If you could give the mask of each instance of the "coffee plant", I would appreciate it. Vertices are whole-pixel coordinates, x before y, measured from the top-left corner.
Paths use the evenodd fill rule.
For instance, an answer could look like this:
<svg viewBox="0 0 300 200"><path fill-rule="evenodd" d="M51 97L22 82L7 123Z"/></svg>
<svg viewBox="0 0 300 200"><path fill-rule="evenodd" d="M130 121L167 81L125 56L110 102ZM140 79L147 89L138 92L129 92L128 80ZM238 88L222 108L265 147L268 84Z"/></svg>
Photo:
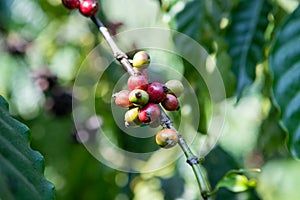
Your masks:
<svg viewBox="0 0 300 200"><path fill-rule="evenodd" d="M44 1L24 0L0 1L0 191L0 199L97 199L136 200L158 199L264 199L268 200L299 199L298 186L300 182L299 164L300 72L299 62L300 52L300 6L298 0L223 0L48 0Z"/></svg>

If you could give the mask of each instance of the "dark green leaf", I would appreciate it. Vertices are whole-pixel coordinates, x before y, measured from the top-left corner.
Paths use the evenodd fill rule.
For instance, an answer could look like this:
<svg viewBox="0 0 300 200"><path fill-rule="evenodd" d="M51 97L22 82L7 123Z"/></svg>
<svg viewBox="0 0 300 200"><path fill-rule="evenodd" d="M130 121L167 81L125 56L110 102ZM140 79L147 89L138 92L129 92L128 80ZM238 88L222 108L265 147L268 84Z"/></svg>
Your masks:
<svg viewBox="0 0 300 200"><path fill-rule="evenodd" d="M232 63L229 55L225 51L221 51L216 54L216 63L222 77L222 79L224 83L226 93L226 97L230 97L234 95L236 82L236 79L231 69L231 63Z"/></svg>
<svg viewBox="0 0 300 200"><path fill-rule="evenodd" d="M8 31L8 29L11 19L10 20L11 16L10 17L11 13L11 12L9 8L9 7L12 2L10 1L1 1L0 4L0 30L4 31Z"/></svg>
<svg viewBox="0 0 300 200"><path fill-rule="evenodd" d="M279 121L278 110L273 106L270 111L268 116L263 122L261 126L259 136L257 140L258 147L262 150L264 157L265 160L271 159L275 157L277 158L280 156L284 156L289 154L287 150L285 142L286 140L286 136L287 136L285 132L280 125L278 121Z"/></svg>
<svg viewBox="0 0 300 200"><path fill-rule="evenodd" d="M269 4L267 0L260 0L246 1L244 0L239 3L237 7L234 11L232 15L232 21L227 33L227 37L229 48L229 54L232 59L232 65L233 71L237 78L237 89L236 93L239 98L242 92L245 87L250 85L253 81L255 77L255 71L256 65L264 59L264 48L265 42L264 33L267 27L268 23L267 15L270 9Z"/></svg>
<svg viewBox="0 0 300 200"><path fill-rule="evenodd" d="M172 20L171 21L170 26L176 30L190 37L198 42L202 45L206 47L208 51L210 51L212 42L213 31L211 25L208 20L206 14L206 8L204 0L191 0L193 1L188 1L184 3L183 2L179 2L172 7L169 12ZM179 47L184 50L182 51L189 52L189 46L185 44L185 41L179 40L175 38L175 44Z"/></svg>
<svg viewBox="0 0 300 200"><path fill-rule="evenodd" d="M289 138L288 145L290 150L294 157L300 158L300 125L299 121L300 117L300 61L299 63L300 55L300 26L299 22L300 18L300 7L298 7L285 21L281 26L275 37L275 41L271 50L269 60L270 67L273 73L273 98L280 108L281 114L281 120L282 124L289 133Z"/></svg>
<svg viewBox="0 0 300 200"><path fill-rule="evenodd" d="M174 28L180 32L185 34L191 37L197 41L200 39L201 35L201 28L203 28L204 16L205 12L204 7L204 1L202 0L195 0L193 1L189 1L184 4L184 8L178 12L175 12L173 24Z"/></svg>
<svg viewBox="0 0 300 200"><path fill-rule="evenodd" d="M44 160L40 153L32 150L28 145L29 137L29 129L24 125L11 117L8 112L8 105L1 95L0 98L0 199L26 199L30 200L41 199L54 199L54 186L44 178L43 174L44 166Z"/></svg>

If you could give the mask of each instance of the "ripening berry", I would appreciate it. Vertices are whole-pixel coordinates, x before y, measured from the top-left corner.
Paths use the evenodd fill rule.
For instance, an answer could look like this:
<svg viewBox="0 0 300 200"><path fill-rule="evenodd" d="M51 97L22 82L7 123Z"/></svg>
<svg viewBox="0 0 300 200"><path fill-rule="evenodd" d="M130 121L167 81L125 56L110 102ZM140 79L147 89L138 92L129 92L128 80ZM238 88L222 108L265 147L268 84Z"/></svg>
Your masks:
<svg viewBox="0 0 300 200"><path fill-rule="evenodd" d="M144 76L145 76L148 81L149 79L149 71L146 69L144 69L136 68L135 67L133 68L135 72L139 73Z"/></svg>
<svg viewBox="0 0 300 200"><path fill-rule="evenodd" d="M136 90L132 90L129 94L129 100L133 105L137 106L141 106L147 104L149 100L149 96L147 92L143 90L139 89L134 89Z"/></svg>
<svg viewBox="0 0 300 200"><path fill-rule="evenodd" d="M132 106L132 104L129 100L129 95L130 91L126 90L121 90L121 91L114 94L113 94L112 98L113 96L116 105L123 108L127 108L131 106Z"/></svg>
<svg viewBox="0 0 300 200"><path fill-rule="evenodd" d="M137 107L130 109L125 113L125 119L124 117L125 123L125 125L126 127L137 126L141 125L142 123L139 119L139 108Z"/></svg>
<svg viewBox="0 0 300 200"><path fill-rule="evenodd" d="M156 82L154 82L148 86L147 92L149 95L149 101L154 103L158 103L162 102L165 98L166 96L167 88L160 83Z"/></svg>
<svg viewBox="0 0 300 200"><path fill-rule="evenodd" d="M177 97L171 94L167 94L165 99L164 100L161 104L166 110L170 111L174 111L179 109L179 103Z"/></svg>
<svg viewBox="0 0 300 200"><path fill-rule="evenodd" d="M62 4L67 8L71 10L79 8L80 3L79 0L62 0Z"/></svg>
<svg viewBox="0 0 300 200"><path fill-rule="evenodd" d="M160 109L158 105L153 103L149 103L139 110L139 120L143 122L144 123L151 123L157 120L160 116Z"/></svg>
<svg viewBox="0 0 300 200"><path fill-rule="evenodd" d="M127 83L129 90L139 89L144 90L146 91L148 87L148 80L145 76L141 75L133 75L135 76L130 76Z"/></svg>
<svg viewBox="0 0 300 200"><path fill-rule="evenodd" d="M160 131L156 134L156 141L157 145L158 145L163 148L170 148L175 146L178 142L178 137L176 131L172 129L164 129Z"/></svg>
<svg viewBox="0 0 300 200"><path fill-rule="evenodd" d="M144 51L140 51L136 53L133 58L132 63L134 67L139 68L144 68L148 67L148 66L150 62L150 58L149 54Z"/></svg>
<svg viewBox="0 0 300 200"><path fill-rule="evenodd" d="M87 17L90 17L97 13L99 8L99 5L97 0L81 0L80 3L79 10L81 14Z"/></svg>
<svg viewBox="0 0 300 200"><path fill-rule="evenodd" d="M181 82L177 80L172 80L168 81L166 84L165 82L165 86L169 89L169 93L173 94L177 97L180 97L184 91L184 88Z"/></svg>

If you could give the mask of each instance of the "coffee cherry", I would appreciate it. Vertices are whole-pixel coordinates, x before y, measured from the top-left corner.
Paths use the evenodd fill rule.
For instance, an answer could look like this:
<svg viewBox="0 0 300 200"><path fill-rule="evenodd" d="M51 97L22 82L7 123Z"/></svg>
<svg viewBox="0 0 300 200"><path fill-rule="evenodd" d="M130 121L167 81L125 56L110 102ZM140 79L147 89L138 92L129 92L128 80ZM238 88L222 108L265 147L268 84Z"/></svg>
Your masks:
<svg viewBox="0 0 300 200"><path fill-rule="evenodd" d="M139 120L143 122L144 123L151 123L158 119L160 116L160 109L158 105L153 103L149 103L139 110Z"/></svg>
<svg viewBox="0 0 300 200"><path fill-rule="evenodd" d="M135 76L130 76L127 83L129 90L139 89L144 90L146 91L148 87L148 80L145 76L141 75L133 75Z"/></svg>
<svg viewBox="0 0 300 200"><path fill-rule="evenodd" d="M130 109L125 113L125 126L127 127L134 126L138 126L142 124L142 123L139 119L139 108L137 107Z"/></svg>
<svg viewBox="0 0 300 200"><path fill-rule="evenodd" d="M129 100L129 95L130 91L126 90L122 90L119 92L112 95L114 96L112 96L114 99L116 105L123 108L127 108L131 106L132 106L132 104Z"/></svg>
<svg viewBox="0 0 300 200"><path fill-rule="evenodd" d="M167 92L167 88L160 83L156 82L153 82L152 84L148 86L147 93L149 94L149 98L150 102L156 103L160 103L161 102L165 99L166 95L165 92Z"/></svg>
<svg viewBox="0 0 300 200"><path fill-rule="evenodd" d="M172 80L168 81L166 84L165 82L165 86L169 89L169 93L173 94L177 97L180 97L184 91L184 88L181 82L177 80Z"/></svg>
<svg viewBox="0 0 300 200"><path fill-rule="evenodd" d="M99 9L99 5L97 0L84 0L80 1L80 3L79 10L81 14L87 17L90 17L97 13L98 9Z"/></svg>
<svg viewBox="0 0 300 200"><path fill-rule="evenodd" d="M129 101L136 106L141 106L147 104L149 100L149 96L147 92L143 90L139 89L134 89L136 90L132 90L129 94Z"/></svg>
<svg viewBox="0 0 300 200"><path fill-rule="evenodd" d="M149 54L144 51L141 51L137 52L134 56L132 62L134 63L132 63L134 67L139 68L144 68L148 67L148 66L150 62L150 58Z"/></svg>
<svg viewBox="0 0 300 200"><path fill-rule="evenodd" d="M175 146L178 142L178 137L176 131L172 129L164 129L160 131L156 134L156 141L157 145L158 145L163 148L170 148Z"/></svg>
<svg viewBox="0 0 300 200"><path fill-rule="evenodd" d="M166 97L162 103L161 103L164 108L169 111L174 111L178 109L179 107L179 103L177 97L171 94L167 94Z"/></svg>
<svg viewBox="0 0 300 200"><path fill-rule="evenodd" d="M137 68L134 67L134 69L133 67L134 71L146 77L147 80L149 80L149 71L147 69L143 69Z"/></svg>
<svg viewBox="0 0 300 200"><path fill-rule="evenodd" d="M62 0L62 4L67 8L71 10L78 8L79 8L80 3L79 0Z"/></svg>

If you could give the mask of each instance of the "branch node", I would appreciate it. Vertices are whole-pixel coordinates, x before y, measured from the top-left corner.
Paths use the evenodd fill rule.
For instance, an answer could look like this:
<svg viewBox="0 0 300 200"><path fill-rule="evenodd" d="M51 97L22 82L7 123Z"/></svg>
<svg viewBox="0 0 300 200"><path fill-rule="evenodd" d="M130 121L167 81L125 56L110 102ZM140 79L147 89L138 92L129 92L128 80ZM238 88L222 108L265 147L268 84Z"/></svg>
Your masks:
<svg viewBox="0 0 300 200"><path fill-rule="evenodd" d="M207 191L205 190L201 192L201 196L202 196L204 200L207 200L209 196Z"/></svg>
<svg viewBox="0 0 300 200"><path fill-rule="evenodd" d="M114 56L116 59L116 60L120 61L125 58L126 59L127 59L127 55L125 53L121 52L116 52L114 55Z"/></svg>
<svg viewBox="0 0 300 200"><path fill-rule="evenodd" d="M190 166L197 164L199 164L199 160L198 157L195 157L187 159L186 163L187 162Z"/></svg>

